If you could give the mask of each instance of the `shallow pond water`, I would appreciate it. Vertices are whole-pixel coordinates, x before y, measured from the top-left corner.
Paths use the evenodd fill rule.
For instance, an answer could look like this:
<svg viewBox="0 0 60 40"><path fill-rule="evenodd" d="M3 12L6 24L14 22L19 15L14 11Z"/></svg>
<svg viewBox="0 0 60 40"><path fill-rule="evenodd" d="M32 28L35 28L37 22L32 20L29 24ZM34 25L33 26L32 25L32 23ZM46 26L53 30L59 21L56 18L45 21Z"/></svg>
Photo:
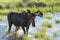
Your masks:
<svg viewBox="0 0 60 40"><path fill-rule="evenodd" d="M58 33L57 37L55 37L55 38L59 37L57 38L60 38L60 23L59 25L55 23L55 18L60 18L60 13L56 13L58 14L53 14L52 17L52 28L48 29L47 29L46 33L50 35L51 40L53 40L53 32L57 31ZM0 23L0 40L8 40L8 37L4 37L4 36L6 33L8 29L8 25L7 16L6 18L2 18L2 21ZM35 20L36 24L36 27L32 27L32 25L30 25L29 34L30 35L34 36L32 35L35 34L35 31L36 33L38 29L39 30L42 26L42 22L43 18L36 16ZM12 26L12 30L15 30L15 28L13 24ZM56 39L54 39L54 40L55 40ZM58 39L58 40L59 40L60 39Z"/></svg>

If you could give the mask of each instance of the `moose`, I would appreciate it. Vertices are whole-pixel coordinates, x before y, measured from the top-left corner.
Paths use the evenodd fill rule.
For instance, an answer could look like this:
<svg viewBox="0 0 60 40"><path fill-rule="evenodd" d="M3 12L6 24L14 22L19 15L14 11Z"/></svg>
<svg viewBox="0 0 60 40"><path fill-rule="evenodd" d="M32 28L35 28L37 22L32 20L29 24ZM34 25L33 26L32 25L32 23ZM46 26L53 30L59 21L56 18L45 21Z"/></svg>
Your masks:
<svg viewBox="0 0 60 40"><path fill-rule="evenodd" d="M32 26L35 27L35 16L38 16L43 17L43 13L38 10L37 12L32 12L28 9L27 11L22 11L21 13L15 12L10 12L7 16L9 26L8 33L9 35L11 28L11 27L13 23L16 27L15 31L16 33L20 26L23 30L24 34L28 33L26 34L28 34L29 26L32 22ZM25 29L26 26L26 31Z"/></svg>

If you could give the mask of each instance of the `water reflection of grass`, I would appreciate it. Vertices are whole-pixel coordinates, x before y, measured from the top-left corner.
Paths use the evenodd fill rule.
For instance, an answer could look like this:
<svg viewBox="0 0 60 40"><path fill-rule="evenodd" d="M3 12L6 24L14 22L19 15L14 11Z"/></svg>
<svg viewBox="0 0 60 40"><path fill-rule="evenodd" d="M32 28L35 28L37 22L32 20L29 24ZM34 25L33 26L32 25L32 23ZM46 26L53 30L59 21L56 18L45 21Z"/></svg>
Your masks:
<svg viewBox="0 0 60 40"><path fill-rule="evenodd" d="M55 19L56 23L60 23L60 18L57 18Z"/></svg>
<svg viewBox="0 0 60 40"><path fill-rule="evenodd" d="M52 21L50 20L43 20L43 21L42 25L48 27L48 28L52 27Z"/></svg>
<svg viewBox="0 0 60 40"><path fill-rule="evenodd" d="M48 28L44 27L43 28L39 30L35 36L35 38L37 38L39 40L50 40L49 34L48 36L46 33L46 29Z"/></svg>

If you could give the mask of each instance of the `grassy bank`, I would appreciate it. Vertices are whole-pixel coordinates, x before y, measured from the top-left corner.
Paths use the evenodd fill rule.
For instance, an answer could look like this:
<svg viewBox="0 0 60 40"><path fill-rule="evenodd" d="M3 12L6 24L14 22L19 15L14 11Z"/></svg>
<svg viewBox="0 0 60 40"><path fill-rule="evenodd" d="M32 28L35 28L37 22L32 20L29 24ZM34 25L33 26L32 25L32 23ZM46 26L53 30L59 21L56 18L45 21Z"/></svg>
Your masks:
<svg viewBox="0 0 60 40"><path fill-rule="evenodd" d="M56 12L60 12L60 0L48 0L50 1L46 0L42 1L44 0L11 0L13 1L9 0L1 0L0 3L0 15L7 15L8 13L12 11L21 12L21 11L29 9L33 12L39 9L41 11L45 13L46 12L53 12L51 13ZM29 3L28 4L28 2L29 2ZM49 15L49 17L50 17L50 16Z"/></svg>
<svg viewBox="0 0 60 40"><path fill-rule="evenodd" d="M0 22L2 20L2 16L0 16Z"/></svg>
<svg viewBox="0 0 60 40"><path fill-rule="evenodd" d="M39 8L34 7L21 7L17 8L5 9L0 9L0 15L6 15L10 12L13 11L17 12L21 12L21 11L29 9L33 12L37 11L39 9L40 11L45 13L46 12L60 12L60 6L56 7L56 5L53 9L52 11L52 7L37 7Z"/></svg>

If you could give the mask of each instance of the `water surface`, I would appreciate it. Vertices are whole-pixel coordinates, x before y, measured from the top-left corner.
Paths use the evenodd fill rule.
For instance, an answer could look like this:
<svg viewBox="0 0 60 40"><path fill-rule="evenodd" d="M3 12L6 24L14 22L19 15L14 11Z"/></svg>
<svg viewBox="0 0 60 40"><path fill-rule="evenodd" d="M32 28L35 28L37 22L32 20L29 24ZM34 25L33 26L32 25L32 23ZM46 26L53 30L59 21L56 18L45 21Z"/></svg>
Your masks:
<svg viewBox="0 0 60 40"><path fill-rule="evenodd" d="M49 27L46 32L47 32L48 35L49 33L51 40L55 40L55 38L57 38L59 40L60 36L60 24L56 24L55 19L56 18L60 18L60 13L56 13L58 14L53 14L52 17L52 28L49 29ZM6 18L2 18L2 21L0 23L0 39L3 40L8 40L9 38L8 37L4 37L4 36L6 33L8 29L8 25L7 16ZM30 25L29 34L30 35L34 36L33 33L34 35L36 31L37 33L37 29L38 31L42 26L42 22L43 18L36 16L35 20L36 24L36 27L32 27L32 24ZM58 37L53 38L53 32L56 32L57 30L58 34L57 36ZM12 30L15 30L15 26L13 24L12 26ZM2 17L3 17L3 16L2 15ZM3 38L2 39L2 37L3 37Z"/></svg>

